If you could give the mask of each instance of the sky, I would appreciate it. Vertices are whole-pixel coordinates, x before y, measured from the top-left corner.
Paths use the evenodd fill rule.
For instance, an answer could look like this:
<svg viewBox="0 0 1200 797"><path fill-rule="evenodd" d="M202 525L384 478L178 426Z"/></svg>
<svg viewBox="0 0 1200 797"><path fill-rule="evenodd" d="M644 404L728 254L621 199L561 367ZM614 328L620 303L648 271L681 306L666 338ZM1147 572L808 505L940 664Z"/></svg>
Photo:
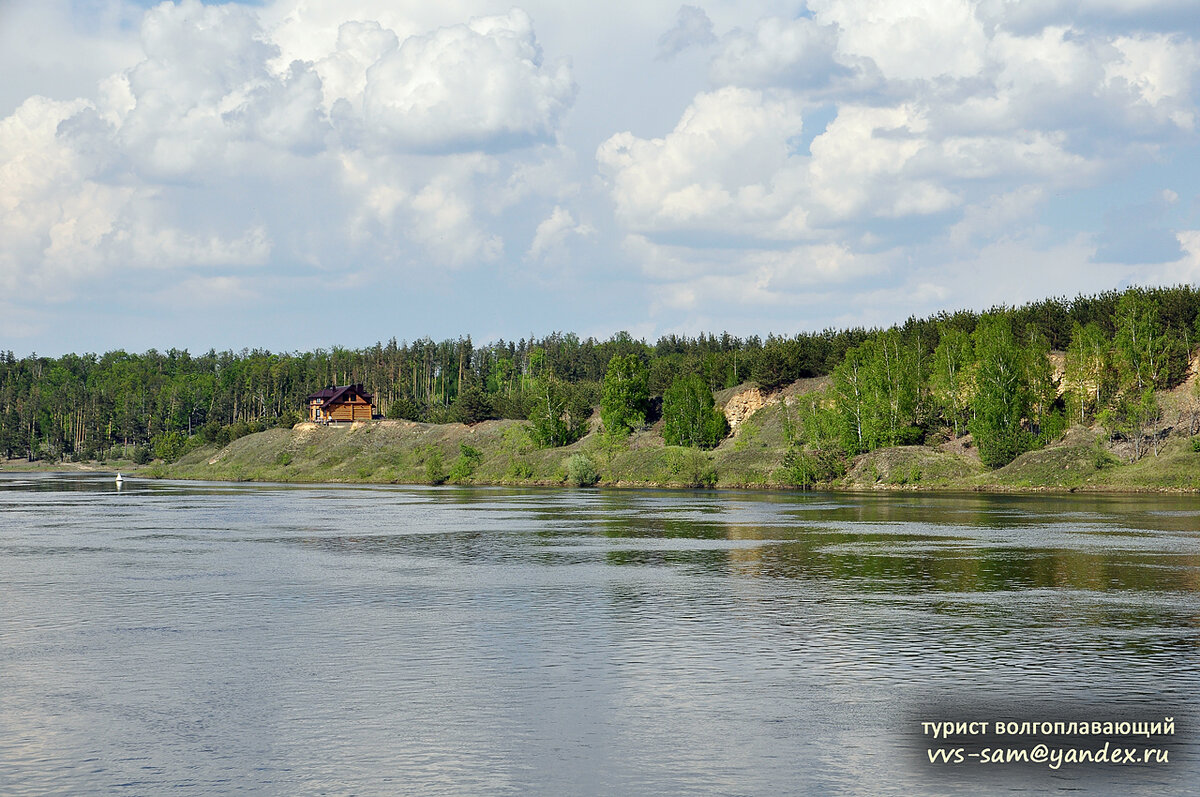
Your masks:
<svg viewBox="0 0 1200 797"><path fill-rule="evenodd" d="M621 330L651 341L669 333L791 334L833 327L891 325L908 317L1146 285L1200 282L1200 19L1191 0L848 0L569 3L515 0L273 0L230 4L117 0L0 0L0 349L22 354L260 347L280 351L469 335L478 343L565 331L603 338Z"/></svg>

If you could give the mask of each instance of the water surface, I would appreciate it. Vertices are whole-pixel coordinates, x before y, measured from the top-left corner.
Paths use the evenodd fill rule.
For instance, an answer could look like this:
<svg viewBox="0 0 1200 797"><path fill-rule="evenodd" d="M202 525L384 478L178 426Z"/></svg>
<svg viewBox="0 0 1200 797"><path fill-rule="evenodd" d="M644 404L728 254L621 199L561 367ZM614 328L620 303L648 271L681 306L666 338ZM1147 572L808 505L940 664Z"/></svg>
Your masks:
<svg viewBox="0 0 1200 797"><path fill-rule="evenodd" d="M1200 752L1191 720L1200 690L1200 500L1190 498L849 495L238 485L129 481L119 491L108 476L0 474L0 794L531 794L696 795L1038 793L1185 794L1200 780ZM1176 718L1167 766L933 766L925 759L922 719L1157 719Z"/></svg>

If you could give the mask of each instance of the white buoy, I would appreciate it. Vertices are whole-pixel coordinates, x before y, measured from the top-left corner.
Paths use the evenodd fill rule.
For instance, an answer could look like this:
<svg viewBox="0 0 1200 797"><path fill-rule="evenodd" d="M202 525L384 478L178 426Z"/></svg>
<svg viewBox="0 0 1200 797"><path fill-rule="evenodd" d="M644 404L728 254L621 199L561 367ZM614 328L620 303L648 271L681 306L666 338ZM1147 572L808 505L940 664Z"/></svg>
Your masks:
<svg viewBox="0 0 1200 797"><path fill-rule="evenodd" d="M119 487L123 482L124 480L120 472L119 471L116 477L115 482Z"/></svg>

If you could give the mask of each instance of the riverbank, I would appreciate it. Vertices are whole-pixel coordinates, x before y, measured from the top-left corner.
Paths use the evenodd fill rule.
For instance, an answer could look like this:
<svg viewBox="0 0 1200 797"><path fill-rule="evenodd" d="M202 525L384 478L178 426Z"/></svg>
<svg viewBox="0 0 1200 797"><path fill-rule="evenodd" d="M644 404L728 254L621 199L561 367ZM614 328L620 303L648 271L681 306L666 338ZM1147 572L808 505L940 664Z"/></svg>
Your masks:
<svg viewBox="0 0 1200 797"><path fill-rule="evenodd" d="M665 445L658 430L652 427L615 443L598 432L596 419L588 435L568 447L537 450L530 441L525 421L499 420L472 425L381 421L337 427L306 424L249 435L221 448L196 449L173 464L156 464L134 471L147 477L229 481L500 485L517 486L594 485L603 487L761 489L798 489L793 472L785 468L784 403L761 406L711 453ZM1200 455L1186 436L1166 437L1156 455L1150 453L1130 463L1101 431L1076 426L1051 446L1024 454L1004 468L989 472L966 440L939 446L909 446L880 449L855 458L843 477L809 486L822 489L1029 492L1200 492Z"/></svg>
<svg viewBox="0 0 1200 797"><path fill-rule="evenodd" d="M144 477L221 481L566 486L783 490L809 488L863 491L1116 492L1200 492L1200 457L1185 419L1191 418L1187 386L1159 397L1178 423L1155 430L1159 445L1137 457L1130 442L1113 442L1103 429L1076 426L1045 448L1023 454L1002 469L985 469L968 436L933 445L883 448L855 457L835 479L802 484L803 474L789 460L789 429L795 424L797 397L824 387L825 379L802 380L768 396L748 384L716 394L733 430L712 452L665 445L660 422L617 441L600 432L598 415L592 418L587 435L569 446L539 450L530 439L528 421L492 420L472 425L386 420L331 426L308 423L246 435L226 445L195 448L175 462L138 466L129 460L56 464L13 460L0 463L2 471L118 471Z"/></svg>

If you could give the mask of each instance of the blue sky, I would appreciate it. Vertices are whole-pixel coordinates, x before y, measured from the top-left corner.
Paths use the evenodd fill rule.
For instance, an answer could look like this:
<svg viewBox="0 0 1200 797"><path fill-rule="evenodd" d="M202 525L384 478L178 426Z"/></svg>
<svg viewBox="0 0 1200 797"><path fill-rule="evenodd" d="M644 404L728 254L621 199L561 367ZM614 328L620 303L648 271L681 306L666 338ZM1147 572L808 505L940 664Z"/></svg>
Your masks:
<svg viewBox="0 0 1200 797"><path fill-rule="evenodd" d="M614 2L573 7L560 3L267 0L254 4L149 3L126 0L0 1L0 349L31 352L264 347L285 350L466 334L483 341L563 330L604 337L624 328L640 337L727 330L740 335L894 323L908 316L1149 284L1200 280L1200 140L1197 136L1200 21L1184 0L827 0L694 3Z"/></svg>

